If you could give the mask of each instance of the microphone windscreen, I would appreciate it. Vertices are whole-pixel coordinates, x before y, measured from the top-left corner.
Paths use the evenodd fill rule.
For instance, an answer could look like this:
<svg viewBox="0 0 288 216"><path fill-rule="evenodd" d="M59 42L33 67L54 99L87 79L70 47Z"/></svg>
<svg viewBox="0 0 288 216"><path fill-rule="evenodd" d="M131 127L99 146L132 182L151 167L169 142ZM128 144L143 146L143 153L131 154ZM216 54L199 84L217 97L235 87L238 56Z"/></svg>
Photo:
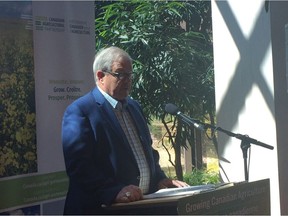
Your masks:
<svg viewBox="0 0 288 216"><path fill-rule="evenodd" d="M178 111L178 107L176 105L169 103L165 105L165 111L170 114L175 115L176 115Z"/></svg>

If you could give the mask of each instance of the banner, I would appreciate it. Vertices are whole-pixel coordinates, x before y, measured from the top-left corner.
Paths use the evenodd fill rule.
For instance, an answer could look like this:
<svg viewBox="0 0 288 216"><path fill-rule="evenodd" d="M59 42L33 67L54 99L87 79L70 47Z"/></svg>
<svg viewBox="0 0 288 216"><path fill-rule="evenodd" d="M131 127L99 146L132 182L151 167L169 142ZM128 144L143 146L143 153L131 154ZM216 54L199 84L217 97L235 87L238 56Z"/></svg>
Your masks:
<svg viewBox="0 0 288 216"><path fill-rule="evenodd" d="M0 92L1 96L0 109L0 119L1 123L0 138L0 213L15 214L62 214L64 201L68 184L63 157L61 139L61 124L64 111L68 104L89 91L95 86L92 67L95 50L94 19L94 1L9 1L0 3Z"/></svg>

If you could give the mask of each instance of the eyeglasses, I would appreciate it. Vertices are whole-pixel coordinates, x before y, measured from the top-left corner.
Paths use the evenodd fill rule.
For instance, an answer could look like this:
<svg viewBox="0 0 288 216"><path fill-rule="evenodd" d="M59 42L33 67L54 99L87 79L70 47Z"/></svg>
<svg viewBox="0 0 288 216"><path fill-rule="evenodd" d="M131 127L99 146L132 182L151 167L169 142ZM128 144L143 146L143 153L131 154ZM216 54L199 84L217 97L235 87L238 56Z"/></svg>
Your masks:
<svg viewBox="0 0 288 216"><path fill-rule="evenodd" d="M107 73L115 77L120 80L127 79L133 79L133 74L132 72L128 73L124 73L112 72L108 71L104 71L102 72Z"/></svg>

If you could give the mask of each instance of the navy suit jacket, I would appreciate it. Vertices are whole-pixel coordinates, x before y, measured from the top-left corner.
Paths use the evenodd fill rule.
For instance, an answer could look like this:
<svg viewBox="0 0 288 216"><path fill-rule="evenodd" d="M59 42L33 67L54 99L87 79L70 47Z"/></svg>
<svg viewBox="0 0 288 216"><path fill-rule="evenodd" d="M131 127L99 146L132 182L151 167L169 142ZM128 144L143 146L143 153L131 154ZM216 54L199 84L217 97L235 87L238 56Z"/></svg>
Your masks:
<svg viewBox="0 0 288 216"><path fill-rule="evenodd" d="M62 125L62 139L64 156L66 169L69 179L69 187L65 204L64 214L106 214L101 206L102 204L109 205L113 202L120 190L125 186L131 184L139 186L139 170L131 148L125 135L110 104L104 97L97 87L89 93L78 99L68 106L64 114ZM159 153L152 148L152 141L148 127L141 108L138 103L130 98L127 99L127 108L133 119L150 168L151 176L150 192L155 192L159 181L166 177L159 165Z"/></svg>

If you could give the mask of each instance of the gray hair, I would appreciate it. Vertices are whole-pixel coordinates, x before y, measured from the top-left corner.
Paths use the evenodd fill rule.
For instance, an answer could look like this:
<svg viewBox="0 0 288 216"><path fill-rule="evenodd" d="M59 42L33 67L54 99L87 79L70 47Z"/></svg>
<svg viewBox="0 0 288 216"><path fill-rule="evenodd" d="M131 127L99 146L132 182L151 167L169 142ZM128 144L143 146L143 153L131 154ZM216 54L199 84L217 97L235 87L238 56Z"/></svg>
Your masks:
<svg viewBox="0 0 288 216"><path fill-rule="evenodd" d="M95 82L97 78L96 73L98 70L107 71L111 71L111 69L112 63L119 59L121 57L128 59L132 64L132 59L128 53L122 49L115 46L110 46L112 47L105 48L99 51L95 56L93 66L93 71L95 80Z"/></svg>

